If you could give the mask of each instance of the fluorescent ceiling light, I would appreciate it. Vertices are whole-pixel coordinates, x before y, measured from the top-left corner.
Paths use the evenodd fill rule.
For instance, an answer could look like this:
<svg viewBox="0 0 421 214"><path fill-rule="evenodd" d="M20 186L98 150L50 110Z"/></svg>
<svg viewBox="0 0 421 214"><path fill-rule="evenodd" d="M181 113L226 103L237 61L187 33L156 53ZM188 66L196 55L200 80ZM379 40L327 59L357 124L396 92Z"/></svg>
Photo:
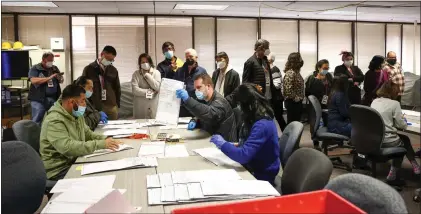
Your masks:
<svg viewBox="0 0 421 214"><path fill-rule="evenodd" d="M211 5L193 4L176 4L176 5L174 8L174 9L179 10L225 10L230 5Z"/></svg>
<svg viewBox="0 0 421 214"><path fill-rule="evenodd" d="M6 6L23 7L58 7L57 5L52 2L18 2L3 2L5 1L1 2L2 6Z"/></svg>
<svg viewBox="0 0 421 214"><path fill-rule="evenodd" d="M325 11L317 14L324 15L332 15L349 16L355 16L356 14L360 15L362 13L360 12L356 13L355 11L346 11L332 10L328 10L330 11Z"/></svg>

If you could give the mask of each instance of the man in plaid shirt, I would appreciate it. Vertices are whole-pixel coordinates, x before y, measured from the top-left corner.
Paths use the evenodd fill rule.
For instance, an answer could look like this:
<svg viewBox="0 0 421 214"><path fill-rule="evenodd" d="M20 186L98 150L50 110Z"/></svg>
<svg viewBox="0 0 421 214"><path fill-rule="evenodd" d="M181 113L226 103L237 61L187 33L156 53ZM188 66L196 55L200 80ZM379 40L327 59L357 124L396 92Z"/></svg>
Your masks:
<svg viewBox="0 0 421 214"><path fill-rule="evenodd" d="M401 66L397 61L396 57L396 53L392 51L391 51L387 53L387 62L384 68L388 73L389 77L389 80L398 85L399 85L400 90L398 98L397 98L400 103L401 101L401 97L403 94L404 90L404 86L405 82L404 81L404 77L403 72Z"/></svg>

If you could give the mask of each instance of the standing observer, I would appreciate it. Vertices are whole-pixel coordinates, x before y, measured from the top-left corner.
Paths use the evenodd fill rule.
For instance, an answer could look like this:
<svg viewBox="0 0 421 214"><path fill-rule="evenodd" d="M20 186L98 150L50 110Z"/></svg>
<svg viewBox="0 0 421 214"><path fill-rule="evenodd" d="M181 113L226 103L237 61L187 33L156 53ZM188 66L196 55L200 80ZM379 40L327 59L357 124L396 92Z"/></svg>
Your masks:
<svg viewBox="0 0 421 214"><path fill-rule="evenodd" d="M329 61L325 59L321 59L323 60L318 61L315 67L315 71L313 73L308 79L306 83L305 90L305 96L307 97L311 95L315 96L319 101L320 102L323 109L327 109L327 104L328 98L332 84L333 78L331 74L329 72Z"/></svg>
<svg viewBox="0 0 421 214"><path fill-rule="evenodd" d="M358 66L354 66L353 64L353 60L354 58L352 52L342 51L340 55L342 55L342 58L343 64L336 67L334 71L334 76L338 76L343 75L347 76L349 82L348 95L349 100L351 104L360 104L361 102L361 90L359 86L364 80L364 75Z"/></svg>
<svg viewBox="0 0 421 214"><path fill-rule="evenodd" d="M404 92L405 81L404 80L404 76L401 65L400 64L397 60L396 53L392 51L391 51L387 53L386 65L385 63L384 69L387 71L390 80L399 86L399 93L397 98L398 102L401 102L401 98Z"/></svg>
<svg viewBox="0 0 421 214"><path fill-rule="evenodd" d="M288 124L294 121L300 121L302 112L302 102L304 98L304 81L300 73L301 68L304 63L299 52L294 52L289 55L284 69L285 75L283 85L283 90L285 98L285 104L287 111L287 122Z"/></svg>
<svg viewBox="0 0 421 214"><path fill-rule="evenodd" d="M286 123L283 117L283 103L284 99L281 88L282 88L282 74L279 68L275 65L274 64L275 59L275 55L274 53L270 53L268 57L268 59L270 66L272 76L273 84L276 89L274 92L273 97L273 108L275 115L275 117L279 124L281 131L283 131L286 126Z"/></svg>
<svg viewBox="0 0 421 214"><path fill-rule="evenodd" d="M164 55L165 59L157 65L157 69L160 73L161 74L161 78L166 78L173 79L175 74L177 70L183 66L183 61L179 58L175 56L175 47L173 43L168 41L162 44L162 51Z"/></svg>
<svg viewBox="0 0 421 214"><path fill-rule="evenodd" d="M94 92L91 98L91 100L95 107L99 111L104 111L108 116L110 120L118 120L118 109L120 106L120 101L121 93L120 82L119 78L118 71L112 64L117 54L115 48L111 46L105 46L101 53L100 57L96 60L90 64L85 67L82 75L93 81L94 85Z"/></svg>
<svg viewBox="0 0 421 214"><path fill-rule="evenodd" d="M383 56L377 55L371 59L369 66L369 70L366 73L364 79L364 92L365 90L364 96L362 100L362 104L368 106L370 106L372 102L377 96L377 91L384 83L388 81L389 77L387 72L383 70L385 60Z"/></svg>
<svg viewBox="0 0 421 214"><path fill-rule="evenodd" d="M63 83L63 79L62 75L57 67L53 65L54 59L54 54L50 52L42 54L42 61L31 68L29 72L28 77L31 82L28 98L30 101L32 113L32 120L40 126L45 114L50 108L58 99L60 97L61 93L60 83Z"/></svg>
<svg viewBox="0 0 421 214"><path fill-rule="evenodd" d="M228 96L240 85L240 81L239 74L233 69L229 63L229 59L228 55L224 52L219 52L221 53L216 54L215 59L217 67L217 68L213 73L212 77L212 81L215 87L215 91L219 93L224 97Z"/></svg>
<svg viewBox="0 0 421 214"><path fill-rule="evenodd" d="M151 58L148 54L144 53L139 56L138 61L138 65L140 69L133 73L131 82L132 86L133 96L134 94L133 103L133 115L135 119L154 119L156 115L157 108L158 102L158 94L160 86L161 80L161 74L155 67Z"/></svg>

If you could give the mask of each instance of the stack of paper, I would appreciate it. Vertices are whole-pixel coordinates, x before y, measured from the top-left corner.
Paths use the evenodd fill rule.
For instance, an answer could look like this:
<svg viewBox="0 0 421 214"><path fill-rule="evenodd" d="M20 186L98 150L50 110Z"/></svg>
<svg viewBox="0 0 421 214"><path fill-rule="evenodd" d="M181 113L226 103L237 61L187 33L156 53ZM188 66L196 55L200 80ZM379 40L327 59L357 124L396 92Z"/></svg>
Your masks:
<svg viewBox="0 0 421 214"><path fill-rule="evenodd" d="M106 123L109 125L113 125L128 124L133 124L137 123L137 120L110 120Z"/></svg>
<svg viewBox="0 0 421 214"><path fill-rule="evenodd" d="M165 141L158 141L156 142L147 142L142 144L140 148L138 153L138 157L154 157L161 158L180 157L185 157L189 156L189 155L185 146L183 145L169 145L165 144Z"/></svg>
<svg viewBox="0 0 421 214"><path fill-rule="evenodd" d="M188 124L190 122L191 118L179 118L178 120L178 124Z"/></svg>
<svg viewBox="0 0 421 214"><path fill-rule="evenodd" d="M131 158L127 158L114 161L109 161L87 164L83 165L82 172L81 170L81 175L85 175L90 174L101 172L112 171L124 169L140 168L149 167L154 167L158 166L158 163L156 158L152 157L133 157Z"/></svg>
<svg viewBox="0 0 421 214"><path fill-rule="evenodd" d="M146 134L148 133L147 130L141 129L115 129L113 130L108 130L103 133L103 135L108 136L122 135L133 134Z"/></svg>
<svg viewBox="0 0 421 214"><path fill-rule="evenodd" d="M231 159L222 152L217 148L213 147L208 147L210 148L205 148L193 150L193 152L194 152L208 160L215 164L219 166L226 166L237 167L241 167L241 164L238 163Z"/></svg>
<svg viewBox="0 0 421 214"><path fill-rule="evenodd" d="M120 124L110 125L106 125L101 129L137 129L147 126L143 123L136 123L132 124Z"/></svg>
<svg viewBox="0 0 421 214"><path fill-rule="evenodd" d="M72 190L82 190L95 188L96 189L112 189L116 176L114 175L110 175L106 176L100 176L83 178L63 179L59 180L49 193L57 193L64 192Z"/></svg>
<svg viewBox="0 0 421 214"><path fill-rule="evenodd" d="M179 124L181 125L174 125L160 126L159 129L164 130L179 129L186 129L188 128L188 124L181 124L183 125Z"/></svg>
<svg viewBox="0 0 421 214"><path fill-rule="evenodd" d="M125 150L133 149L133 147L126 144L120 144L118 149L115 151L114 151L110 149L102 149L94 151L94 153L89 155L84 156L85 158L89 158L92 157L106 154L110 153L117 152Z"/></svg>

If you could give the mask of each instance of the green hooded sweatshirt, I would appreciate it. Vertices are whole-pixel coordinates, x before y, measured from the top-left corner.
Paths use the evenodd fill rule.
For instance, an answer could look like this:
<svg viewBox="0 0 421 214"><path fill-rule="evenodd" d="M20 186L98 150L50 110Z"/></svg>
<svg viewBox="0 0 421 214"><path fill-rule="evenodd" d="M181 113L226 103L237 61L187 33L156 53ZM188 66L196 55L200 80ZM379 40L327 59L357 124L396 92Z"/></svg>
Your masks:
<svg viewBox="0 0 421 214"><path fill-rule="evenodd" d="M77 118L67 112L61 105L62 102L60 98L50 109L44 119L42 124L40 140L40 152L46 171L48 180L65 170L68 170L77 158L77 157L87 155L92 153L96 150L105 148L105 142L106 136L98 135L92 132L90 128L85 123L84 117L79 117Z"/></svg>

